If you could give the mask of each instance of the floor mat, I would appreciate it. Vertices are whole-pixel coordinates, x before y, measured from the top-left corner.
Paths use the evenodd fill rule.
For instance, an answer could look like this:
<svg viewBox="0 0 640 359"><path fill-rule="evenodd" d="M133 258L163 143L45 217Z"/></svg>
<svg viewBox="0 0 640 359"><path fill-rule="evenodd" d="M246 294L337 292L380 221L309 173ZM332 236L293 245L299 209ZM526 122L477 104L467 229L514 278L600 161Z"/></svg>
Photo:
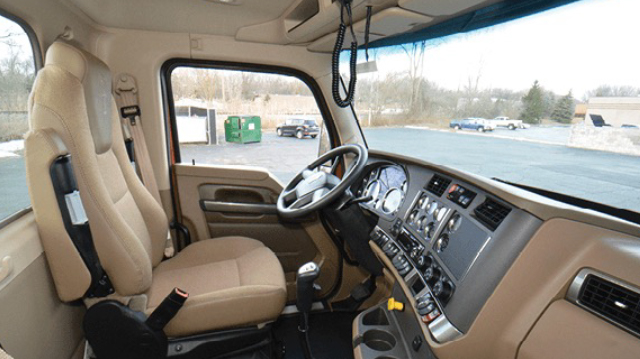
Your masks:
<svg viewBox="0 0 640 359"><path fill-rule="evenodd" d="M312 353L315 359L353 359L353 349L351 341L352 333L352 322L358 313L346 313L339 312L335 313L315 313L310 316L310 344ZM280 319L274 326L274 333L277 340L284 343L286 352L284 359L304 359L304 355L301 346L297 328L299 320L297 314Z"/></svg>

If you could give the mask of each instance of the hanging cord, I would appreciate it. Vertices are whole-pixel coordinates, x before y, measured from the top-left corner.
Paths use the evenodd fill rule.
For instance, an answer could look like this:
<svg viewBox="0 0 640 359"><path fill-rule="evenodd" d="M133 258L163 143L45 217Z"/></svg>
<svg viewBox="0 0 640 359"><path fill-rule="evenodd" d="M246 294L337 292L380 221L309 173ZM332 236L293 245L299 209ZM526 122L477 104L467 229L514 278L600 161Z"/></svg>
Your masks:
<svg viewBox="0 0 640 359"><path fill-rule="evenodd" d="M365 54L366 60L368 63L369 59L369 52L368 54L369 47L370 29L372 13L372 6L367 6L366 20L365 31L365 39L364 37L365 45Z"/></svg>
<svg viewBox="0 0 640 359"><path fill-rule="evenodd" d="M357 52L358 44L353 26L353 22L351 6L349 0L341 0L341 23L338 31L337 38L332 57L332 92L334 100L338 106L344 108L349 106L352 102L354 97L357 79L356 78ZM344 12L345 8L349 20L352 37L350 56L350 79L347 93L345 99L342 98L340 92L340 53L343 46L347 28L344 17Z"/></svg>

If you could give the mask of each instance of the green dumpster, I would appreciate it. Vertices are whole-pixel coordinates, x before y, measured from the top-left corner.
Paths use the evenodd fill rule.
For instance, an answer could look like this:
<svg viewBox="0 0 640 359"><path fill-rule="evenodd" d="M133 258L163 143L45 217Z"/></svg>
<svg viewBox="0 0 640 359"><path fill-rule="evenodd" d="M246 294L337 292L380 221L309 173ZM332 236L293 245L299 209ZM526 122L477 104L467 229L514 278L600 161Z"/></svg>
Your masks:
<svg viewBox="0 0 640 359"><path fill-rule="evenodd" d="M225 138L227 142L235 142L244 144L247 143L261 142L261 118L258 116L228 116L224 123L225 133Z"/></svg>

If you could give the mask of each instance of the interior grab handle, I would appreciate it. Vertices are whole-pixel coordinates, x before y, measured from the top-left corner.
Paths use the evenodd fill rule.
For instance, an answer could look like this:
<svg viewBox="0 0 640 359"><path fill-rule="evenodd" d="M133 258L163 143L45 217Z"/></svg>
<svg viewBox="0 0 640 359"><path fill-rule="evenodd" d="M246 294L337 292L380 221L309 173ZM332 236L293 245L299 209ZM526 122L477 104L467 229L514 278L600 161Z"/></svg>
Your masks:
<svg viewBox="0 0 640 359"><path fill-rule="evenodd" d="M4 281L5 279L9 277L13 270L13 262L11 257L9 256L5 256L2 260L0 264L0 282Z"/></svg>

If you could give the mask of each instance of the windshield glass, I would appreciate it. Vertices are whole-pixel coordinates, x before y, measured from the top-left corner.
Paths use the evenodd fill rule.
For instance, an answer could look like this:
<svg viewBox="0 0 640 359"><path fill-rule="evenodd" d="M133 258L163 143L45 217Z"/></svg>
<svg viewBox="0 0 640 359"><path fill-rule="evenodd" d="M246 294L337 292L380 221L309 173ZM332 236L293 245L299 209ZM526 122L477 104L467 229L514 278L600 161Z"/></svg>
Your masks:
<svg viewBox="0 0 640 359"><path fill-rule="evenodd" d="M636 45L632 36L640 9L638 0L584 0L542 13L477 31L411 44L369 50L370 60L376 60L378 71L358 75L355 110L370 148L415 157L480 175L540 188L639 212L640 205L640 75ZM342 53L343 75L347 70L348 53ZM365 58L361 50L359 59Z"/></svg>

